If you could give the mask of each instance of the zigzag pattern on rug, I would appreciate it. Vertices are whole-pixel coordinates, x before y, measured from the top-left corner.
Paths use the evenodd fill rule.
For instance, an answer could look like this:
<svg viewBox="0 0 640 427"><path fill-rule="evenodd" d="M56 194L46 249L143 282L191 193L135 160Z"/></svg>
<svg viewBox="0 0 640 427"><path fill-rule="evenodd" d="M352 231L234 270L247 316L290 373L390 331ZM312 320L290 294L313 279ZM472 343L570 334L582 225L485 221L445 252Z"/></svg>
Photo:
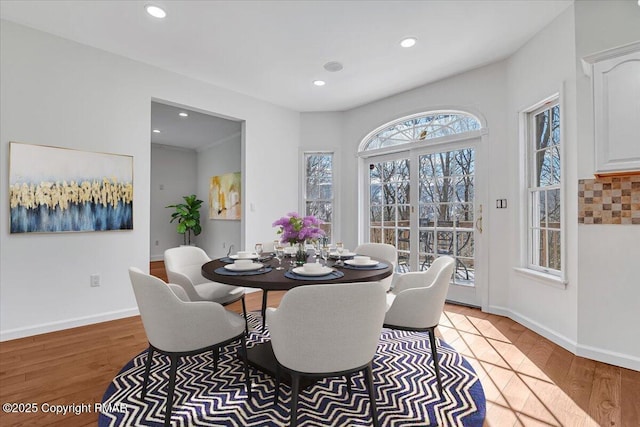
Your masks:
<svg viewBox="0 0 640 427"><path fill-rule="evenodd" d="M443 341L439 341L438 347L444 392L442 399L438 394L427 334L383 329L373 367L380 426L481 426L485 417L486 405L483 389L473 369L463 357ZM273 406L274 380L266 374L250 368L253 392L253 398L249 400L245 392L242 363L237 357L238 343L221 350L217 371L214 372L212 356L209 352L194 356L182 358L178 370L172 419L174 425L187 425L257 427L288 425L290 388L282 385L279 404ZM102 400L105 410L99 416L99 426L154 426L163 424L169 363L168 358L156 354L152 363L151 376L146 398L141 400L142 376L147 352L144 351L127 364L110 384ZM330 378L316 383L301 393L298 415L300 426L370 426L369 403L362 376L354 376L352 394L348 394L345 378ZM261 318L259 313L249 313L250 332L248 347L269 340L268 330L261 332Z"/></svg>

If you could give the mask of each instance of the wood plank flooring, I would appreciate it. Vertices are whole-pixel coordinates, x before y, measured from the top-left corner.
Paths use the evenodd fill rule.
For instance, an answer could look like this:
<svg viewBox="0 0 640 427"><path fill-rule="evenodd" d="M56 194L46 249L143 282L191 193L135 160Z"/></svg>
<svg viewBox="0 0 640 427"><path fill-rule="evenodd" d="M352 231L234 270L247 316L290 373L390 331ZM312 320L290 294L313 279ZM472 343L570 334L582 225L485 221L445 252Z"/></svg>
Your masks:
<svg viewBox="0 0 640 427"><path fill-rule="evenodd" d="M476 309L447 304L438 329L439 335L468 359L480 377L487 399L487 417L484 426L580 426L633 427L640 426L640 372L612 366L576 356L508 318L484 313ZM124 364L148 346L140 318L136 316L123 319L0 343L0 403L35 403L38 413L0 413L0 426L96 426L98 416L93 404L99 403L107 386ZM51 405L76 405L77 414L72 411L65 415L42 411L45 403ZM262 292L247 294L247 310L260 310ZM166 280L163 262L152 262L151 273ZM278 306L284 292L269 292L269 306ZM227 308L242 312L238 301ZM84 402L91 410L79 410Z"/></svg>

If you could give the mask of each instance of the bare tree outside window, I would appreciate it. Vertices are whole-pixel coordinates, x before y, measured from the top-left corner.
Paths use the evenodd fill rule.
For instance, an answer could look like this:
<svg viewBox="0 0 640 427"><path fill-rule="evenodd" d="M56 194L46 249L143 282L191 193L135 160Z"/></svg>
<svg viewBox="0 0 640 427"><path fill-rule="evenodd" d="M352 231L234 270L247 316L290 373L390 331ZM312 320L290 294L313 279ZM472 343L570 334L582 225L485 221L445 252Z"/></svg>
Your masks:
<svg viewBox="0 0 640 427"><path fill-rule="evenodd" d="M474 282L474 234L473 230L474 200L474 167L475 153L471 148L454 151L441 152L420 156L419 183L419 230L420 234L419 261L421 270L427 269L437 256L448 255L456 259L455 282L462 284L469 284Z"/></svg>
<svg viewBox="0 0 640 427"><path fill-rule="evenodd" d="M370 165L370 242L392 244L400 250L408 250L408 240L403 243L402 239L408 239L410 222L410 177L409 160L401 160L378 163Z"/></svg>
<svg viewBox="0 0 640 427"><path fill-rule="evenodd" d="M322 221L321 227L325 232L327 237L331 242L333 227L334 194L333 187L333 153L305 153L305 215L314 215Z"/></svg>
<svg viewBox="0 0 640 427"><path fill-rule="evenodd" d="M552 273L559 274L562 268L561 261L561 209L562 205L560 189L561 184L560 139L560 106L556 103L555 105L545 106L529 114L529 123L531 135L530 150L531 173L529 191L529 240L528 255L530 267Z"/></svg>
<svg viewBox="0 0 640 427"><path fill-rule="evenodd" d="M372 161L369 165L369 241L392 244L397 248L400 271L414 271L427 269L437 256L450 255L456 259L455 283L474 285L474 221L475 151L472 147L458 150L448 150L417 156L417 163L413 165L407 157L396 160ZM406 152L409 158L411 149L424 141L425 148L434 139L481 130L480 122L474 117L466 113L450 111L440 111L400 119L382 128L364 144L364 151L380 152L380 156L386 156L391 151ZM418 200L411 200L411 169L413 167L414 177ZM412 205L418 208L417 215L412 216ZM418 231L418 236L411 236L412 229ZM419 247L411 247L416 240ZM417 258L418 265L410 265ZM410 148L401 148L407 144L411 144Z"/></svg>

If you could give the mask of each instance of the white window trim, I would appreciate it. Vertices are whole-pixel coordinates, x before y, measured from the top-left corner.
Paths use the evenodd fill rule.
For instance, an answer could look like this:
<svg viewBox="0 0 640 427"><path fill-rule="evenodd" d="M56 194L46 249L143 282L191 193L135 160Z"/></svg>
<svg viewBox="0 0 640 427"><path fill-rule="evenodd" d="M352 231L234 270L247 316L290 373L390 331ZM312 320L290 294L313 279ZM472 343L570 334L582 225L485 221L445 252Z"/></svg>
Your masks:
<svg viewBox="0 0 640 427"><path fill-rule="evenodd" d="M519 274L529 279L532 279L539 283L561 289L566 289L568 284L565 280L558 276L527 268L515 267L512 269Z"/></svg>
<svg viewBox="0 0 640 427"><path fill-rule="evenodd" d="M339 156L338 149L313 149L301 148L299 158L299 176L303 177L299 190L299 213L304 216L306 212L306 155L313 154L332 154L332 164L333 168L332 172L333 180L333 206L332 229L332 237L339 236L341 230L339 217L340 207L340 200L339 195L336 190L338 188L340 180L339 173Z"/></svg>
<svg viewBox="0 0 640 427"><path fill-rule="evenodd" d="M546 284L565 289L568 285L567 276L567 250L566 193L566 128L565 112L566 107L563 87L559 91L526 108L521 109L519 113L520 167L520 181L521 185L520 198L521 213L520 218L520 266L514 268L515 271L530 278L534 278L536 282ZM529 198L531 158L529 114L550 102L557 102L560 108L560 159L561 177L560 188L561 210L560 214L561 268L559 274L541 269L531 267L529 260L529 225L530 213Z"/></svg>

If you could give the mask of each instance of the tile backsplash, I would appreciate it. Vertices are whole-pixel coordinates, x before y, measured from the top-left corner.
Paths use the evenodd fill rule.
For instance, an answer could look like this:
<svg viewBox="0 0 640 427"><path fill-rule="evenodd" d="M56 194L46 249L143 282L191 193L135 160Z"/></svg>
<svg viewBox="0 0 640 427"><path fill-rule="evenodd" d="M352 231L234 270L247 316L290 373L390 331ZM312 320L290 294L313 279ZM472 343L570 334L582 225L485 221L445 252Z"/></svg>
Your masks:
<svg viewBox="0 0 640 427"><path fill-rule="evenodd" d="M580 179L578 190L578 222L582 224L640 224L640 175L600 177L593 179Z"/></svg>

